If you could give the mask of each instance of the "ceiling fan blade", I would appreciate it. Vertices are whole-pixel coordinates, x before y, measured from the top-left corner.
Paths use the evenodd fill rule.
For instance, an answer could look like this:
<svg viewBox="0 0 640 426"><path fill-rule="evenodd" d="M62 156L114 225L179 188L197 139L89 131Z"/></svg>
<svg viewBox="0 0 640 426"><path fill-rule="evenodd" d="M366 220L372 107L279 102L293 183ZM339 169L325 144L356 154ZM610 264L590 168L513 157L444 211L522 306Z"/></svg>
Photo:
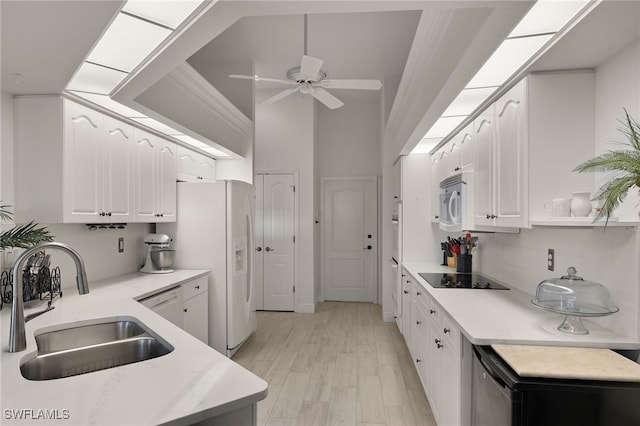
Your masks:
<svg viewBox="0 0 640 426"><path fill-rule="evenodd" d="M368 90L380 90L382 87L382 83L378 80L354 79L339 79L335 80L327 79L316 83L316 85L321 87L333 89L345 89Z"/></svg>
<svg viewBox="0 0 640 426"><path fill-rule="evenodd" d="M240 79L245 79L257 81L261 81L278 83L288 85L297 85L297 83L293 81L289 80L285 80L272 78L262 77L255 75L256 76L242 75L233 74L228 76L231 78Z"/></svg>
<svg viewBox="0 0 640 426"><path fill-rule="evenodd" d="M307 55L303 55L301 63L300 72L301 76L302 76L309 80L316 80L317 76L320 71L323 64L323 60Z"/></svg>
<svg viewBox="0 0 640 426"><path fill-rule="evenodd" d="M269 105L274 103L298 91L301 88L298 86L293 88L292 88L282 91L271 97L266 99L266 100L260 102L261 105Z"/></svg>
<svg viewBox="0 0 640 426"><path fill-rule="evenodd" d="M344 105L344 103L334 96L322 88L316 87L311 87L310 94L315 98L326 106L331 109L336 109Z"/></svg>

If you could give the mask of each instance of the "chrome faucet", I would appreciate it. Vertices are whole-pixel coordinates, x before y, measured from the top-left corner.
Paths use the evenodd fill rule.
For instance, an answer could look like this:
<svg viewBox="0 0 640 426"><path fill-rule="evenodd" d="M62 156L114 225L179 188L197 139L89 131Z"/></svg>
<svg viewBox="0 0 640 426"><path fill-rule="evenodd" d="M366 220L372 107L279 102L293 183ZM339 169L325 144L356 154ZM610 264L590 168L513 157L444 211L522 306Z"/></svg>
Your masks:
<svg viewBox="0 0 640 426"><path fill-rule="evenodd" d="M78 252L67 244L58 242L46 242L27 249L16 259L12 273L12 278L13 282L12 287L13 295L11 315L9 343L9 352L19 352L26 349L26 339L24 310L22 276L22 266L26 259L36 252L49 248L61 250L69 255L75 262L77 274L76 281L79 294L85 294L89 293L88 282L85 269L84 262Z"/></svg>

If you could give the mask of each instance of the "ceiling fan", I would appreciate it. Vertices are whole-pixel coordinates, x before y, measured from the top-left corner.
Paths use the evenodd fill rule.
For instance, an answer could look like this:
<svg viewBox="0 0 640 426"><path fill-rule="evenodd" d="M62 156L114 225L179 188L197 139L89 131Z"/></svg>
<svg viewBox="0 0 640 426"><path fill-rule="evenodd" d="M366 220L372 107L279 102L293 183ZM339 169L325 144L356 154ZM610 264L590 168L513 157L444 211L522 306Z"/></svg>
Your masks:
<svg viewBox="0 0 640 426"><path fill-rule="evenodd" d="M309 94L329 108L334 109L341 107L345 103L324 89L380 90L383 84L378 80L358 79L327 79L327 72L322 69L323 60L307 55L307 15L304 14L304 52L300 66L289 69L286 74L286 79L281 79L256 76L231 74L229 78L247 79L258 81L274 82L285 85L292 86L261 102L261 104L272 104L292 94L299 92L304 95Z"/></svg>

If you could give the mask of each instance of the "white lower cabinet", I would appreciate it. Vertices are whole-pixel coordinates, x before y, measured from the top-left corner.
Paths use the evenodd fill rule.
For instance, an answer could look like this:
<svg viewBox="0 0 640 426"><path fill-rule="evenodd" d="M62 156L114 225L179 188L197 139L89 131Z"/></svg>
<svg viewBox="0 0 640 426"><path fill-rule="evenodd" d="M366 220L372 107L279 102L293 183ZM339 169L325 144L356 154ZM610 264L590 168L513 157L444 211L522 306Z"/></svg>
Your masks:
<svg viewBox="0 0 640 426"><path fill-rule="evenodd" d="M405 339L429 402L435 419L439 426L453 426L462 424L462 375L463 359L461 345L462 335L453 321L431 297L417 281L407 274L404 281L407 285L402 289L410 291L403 294L403 310L405 299L411 310L411 318L410 332L404 334ZM403 317L408 316L405 311Z"/></svg>
<svg viewBox="0 0 640 426"><path fill-rule="evenodd" d="M182 284L183 294L184 330L193 336L197 338L208 345L208 277L202 277Z"/></svg>

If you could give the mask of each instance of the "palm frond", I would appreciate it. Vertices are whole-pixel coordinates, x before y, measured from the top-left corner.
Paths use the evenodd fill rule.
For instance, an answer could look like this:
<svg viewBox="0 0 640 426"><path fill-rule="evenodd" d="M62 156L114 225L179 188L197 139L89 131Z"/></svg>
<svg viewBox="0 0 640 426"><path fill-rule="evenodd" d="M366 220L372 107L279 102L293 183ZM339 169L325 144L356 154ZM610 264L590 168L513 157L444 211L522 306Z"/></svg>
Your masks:
<svg viewBox="0 0 640 426"><path fill-rule="evenodd" d="M0 221L10 221L12 217L12 213L7 209L11 206L10 205L6 205L0 204Z"/></svg>
<svg viewBox="0 0 640 426"><path fill-rule="evenodd" d="M611 180L603 186L595 196L595 200L602 200L603 202L602 208L594 220L598 220L605 217L607 224L609 219L613 214L615 209L623 202L627 195L629 190L635 185L635 177L628 175L620 177Z"/></svg>
<svg viewBox="0 0 640 426"><path fill-rule="evenodd" d="M10 247L27 248L40 243L43 242L53 241L53 237L47 229L43 227L39 227L33 221L27 224L19 225L9 230L0 233L0 251Z"/></svg>
<svg viewBox="0 0 640 426"><path fill-rule="evenodd" d="M596 221L606 216L607 224L614 211L624 200L629 190L635 186L640 188L640 124L629 115L628 111L624 108L625 118L619 122L623 125L618 130L629 140L624 145L627 149L615 151L608 151L577 166L573 171L581 172L608 172L613 171L618 172L606 183L601 187L594 199L603 201L602 208L596 217Z"/></svg>

